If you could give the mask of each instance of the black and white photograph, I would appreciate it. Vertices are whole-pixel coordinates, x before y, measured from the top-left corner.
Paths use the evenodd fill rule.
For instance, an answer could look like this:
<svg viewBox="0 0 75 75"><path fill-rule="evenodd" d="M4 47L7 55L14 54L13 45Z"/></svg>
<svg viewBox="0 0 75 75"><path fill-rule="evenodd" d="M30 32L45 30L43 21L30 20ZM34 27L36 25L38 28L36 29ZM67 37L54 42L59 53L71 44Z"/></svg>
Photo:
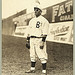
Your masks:
<svg viewBox="0 0 75 75"><path fill-rule="evenodd" d="M74 42L73 33L74 27L73 22L74 24L73 17L73 0L2 0L2 34L1 32L2 38L2 62L1 67L2 65L1 72L2 72L1 75L73 75L73 48Z"/></svg>

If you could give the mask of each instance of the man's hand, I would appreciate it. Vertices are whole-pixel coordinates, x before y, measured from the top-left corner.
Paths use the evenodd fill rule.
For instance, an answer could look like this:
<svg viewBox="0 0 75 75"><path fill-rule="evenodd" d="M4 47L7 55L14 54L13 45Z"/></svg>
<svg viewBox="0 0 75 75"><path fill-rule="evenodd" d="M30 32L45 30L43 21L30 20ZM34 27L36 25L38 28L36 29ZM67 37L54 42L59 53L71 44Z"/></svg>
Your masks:
<svg viewBox="0 0 75 75"><path fill-rule="evenodd" d="M30 49L30 37L27 37L26 47L29 49Z"/></svg>
<svg viewBox="0 0 75 75"><path fill-rule="evenodd" d="M29 50L30 48L30 41L27 41L26 46Z"/></svg>
<svg viewBox="0 0 75 75"><path fill-rule="evenodd" d="M44 44L43 40L40 44L40 49L43 49L44 48Z"/></svg>
<svg viewBox="0 0 75 75"><path fill-rule="evenodd" d="M42 35L42 41L45 42L46 40L47 35Z"/></svg>

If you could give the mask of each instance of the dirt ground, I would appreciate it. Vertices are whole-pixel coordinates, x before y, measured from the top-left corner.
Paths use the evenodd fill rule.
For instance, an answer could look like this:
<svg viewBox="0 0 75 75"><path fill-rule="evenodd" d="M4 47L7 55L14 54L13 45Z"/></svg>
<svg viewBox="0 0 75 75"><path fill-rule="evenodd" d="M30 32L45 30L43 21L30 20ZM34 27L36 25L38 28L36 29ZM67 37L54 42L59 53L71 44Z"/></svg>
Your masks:
<svg viewBox="0 0 75 75"><path fill-rule="evenodd" d="M26 39L22 38L18 38L16 37L3 35L2 38L2 75L42 75L41 73L41 69L42 70L40 61L38 58L36 65L36 73L30 74L26 74L25 71L26 70L30 68L30 63L29 50L25 47L26 41ZM47 75L73 75L73 47L72 45L62 44L57 43L47 42L47 50L48 56L47 71Z"/></svg>

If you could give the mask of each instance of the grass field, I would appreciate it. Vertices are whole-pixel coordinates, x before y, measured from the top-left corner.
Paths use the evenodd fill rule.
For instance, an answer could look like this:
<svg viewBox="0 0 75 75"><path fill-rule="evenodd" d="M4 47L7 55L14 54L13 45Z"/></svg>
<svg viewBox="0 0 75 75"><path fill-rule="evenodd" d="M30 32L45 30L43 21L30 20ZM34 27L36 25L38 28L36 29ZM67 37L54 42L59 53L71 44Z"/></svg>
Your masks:
<svg viewBox="0 0 75 75"><path fill-rule="evenodd" d="M26 42L26 39L12 36L8 36L4 35L2 37L2 75L41 75L41 64L39 59L37 60L36 67L36 73L32 74L25 74L25 70L29 69L30 68L30 64L29 51L25 46ZM73 46L71 45L65 44L61 44L57 43L47 42L47 50L48 56L47 71L48 74L46 75L73 75Z"/></svg>

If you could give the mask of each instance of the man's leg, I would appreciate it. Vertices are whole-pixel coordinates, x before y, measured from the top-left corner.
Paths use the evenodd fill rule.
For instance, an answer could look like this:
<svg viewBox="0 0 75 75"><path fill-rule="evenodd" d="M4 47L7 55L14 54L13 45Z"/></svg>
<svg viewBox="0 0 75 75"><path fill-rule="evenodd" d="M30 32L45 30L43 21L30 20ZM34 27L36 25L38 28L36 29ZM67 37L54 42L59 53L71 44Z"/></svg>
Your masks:
<svg viewBox="0 0 75 75"><path fill-rule="evenodd" d="M30 39L30 56L31 62L31 66L30 70L28 70L24 73L34 73L35 72L35 68L36 60L35 61L36 58L34 45L34 41L33 40L35 39Z"/></svg>
<svg viewBox="0 0 75 75"><path fill-rule="evenodd" d="M41 60L42 68L42 73L46 74L46 69L47 61L44 59L39 59Z"/></svg>
<svg viewBox="0 0 75 75"><path fill-rule="evenodd" d="M42 73L46 74L46 67L48 56L47 57L46 46L46 42L44 42L44 48L42 49L40 49L40 43L41 39L39 39L38 42L39 43L35 45L38 46L36 48L36 52L38 56L41 61L42 67Z"/></svg>

